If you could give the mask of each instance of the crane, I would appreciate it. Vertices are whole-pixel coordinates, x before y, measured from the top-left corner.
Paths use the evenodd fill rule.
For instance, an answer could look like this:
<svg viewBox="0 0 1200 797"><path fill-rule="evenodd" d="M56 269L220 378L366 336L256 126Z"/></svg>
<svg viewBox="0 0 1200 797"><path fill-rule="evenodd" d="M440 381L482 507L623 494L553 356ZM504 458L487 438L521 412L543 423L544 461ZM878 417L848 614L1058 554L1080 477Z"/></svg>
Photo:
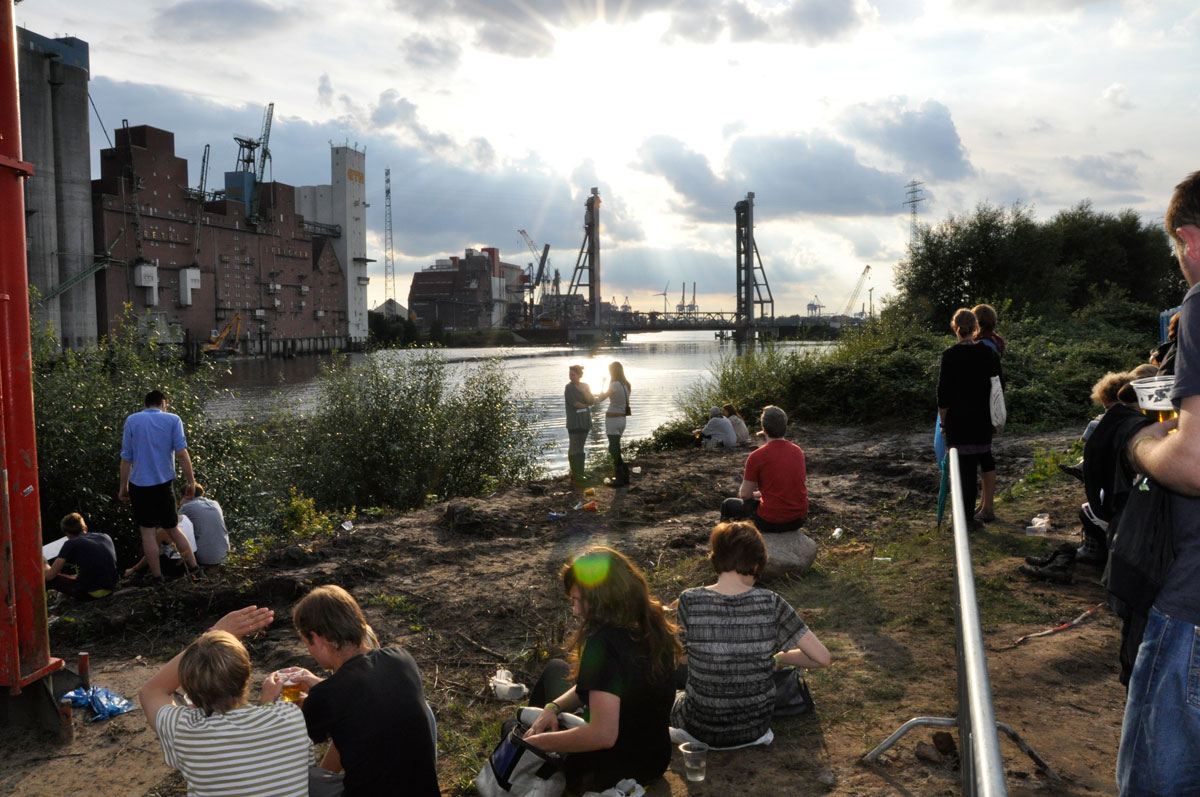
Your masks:
<svg viewBox="0 0 1200 797"><path fill-rule="evenodd" d="M385 315L390 316L394 315L396 306L395 295L395 273L393 251L393 229L390 167L385 169Z"/></svg>
<svg viewBox="0 0 1200 797"><path fill-rule="evenodd" d="M859 295L870 270L870 265L866 265L855 286L848 301L845 309L841 315L848 320L851 316L852 308Z"/></svg>
<svg viewBox="0 0 1200 797"><path fill-rule="evenodd" d="M818 295L814 295L814 300L807 305L808 315L811 316L819 316L822 309L824 309L825 305L821 303Z"/></svg>
<svg viewBox="0 0 1200 797"><path fill-rule="evenodd" d="M235 170L248 172L253 175L253 183L250 189L250 196L244 198L247 203L247 218L253 223L257 224L258 218L257 202L260 185L265 176L266 164L271 158L269 147L269 139L272 122L274 102L270 102L265 111L262 129L259 139L254 139L244 136L234 136L239 148Z"/></svg>
<svg viewBox="0 0 1200 797"><path fill-rule="evenodd" d="M681 297L680 301L677 305L677 313L681 315L686 312L686 283L681 283Z"/></svg>
<svg viewBox="0 0 1200 797"><path fill-rule="evenodd" d="M538 267L536 275L531 274L531 281L528 286L530 304L535 305L535 292L543 285L545 281L549 264L548 255L550 245L546 243L539 257L534 241L524 229L518 229L519 233L525 241L534 257L538 262Z"/></svg>
<svg viewBox="0 0 1200 797"><path fill-rule="evenodd" d="M210 152L210 144L205 144L200 171L200 179L199 186L196 196L198 203L195 226L193 253L193 265L199 266L202 225L206 195L207 176Z"/></svg>
<svg viewBox="0 0 1200 797"><path fill-rule="evenodd" d="M209 342L203 344L200 349L204 354L212 356L225 356L237 351L238 340L242 330L243 318L240 313L235 313L218 335L211 337ZM229 344L226 348L226 340L229 339Z"/></svg>

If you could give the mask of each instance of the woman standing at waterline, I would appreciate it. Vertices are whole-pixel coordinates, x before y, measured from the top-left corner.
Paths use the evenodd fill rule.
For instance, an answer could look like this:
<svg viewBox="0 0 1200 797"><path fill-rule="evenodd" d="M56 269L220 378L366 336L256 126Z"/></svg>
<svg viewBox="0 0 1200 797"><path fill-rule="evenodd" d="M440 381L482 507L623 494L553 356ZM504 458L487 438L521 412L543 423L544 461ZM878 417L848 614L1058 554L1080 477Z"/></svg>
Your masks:
<svg viewBox="0 0 1200 797"><path fill-rule="evenodd" d="M605 425L609 452L613 460L614 472L612 485L616 487L627 486L629 482L629 469L622 459L620 440L626 426L626 416L630 414L629 401L631 386L625 375L622 364L614 360L609 367L610 383L608 389L597 397L597 402L609 399L609 405L606 412Z"/></svg>

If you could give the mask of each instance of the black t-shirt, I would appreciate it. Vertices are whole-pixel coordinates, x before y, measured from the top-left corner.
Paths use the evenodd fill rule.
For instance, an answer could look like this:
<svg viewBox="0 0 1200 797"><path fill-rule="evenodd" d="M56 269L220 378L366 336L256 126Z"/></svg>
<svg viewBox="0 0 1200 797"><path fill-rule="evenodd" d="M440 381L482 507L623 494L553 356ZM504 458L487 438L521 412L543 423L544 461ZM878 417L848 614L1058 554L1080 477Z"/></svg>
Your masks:
<svg viewBox="0 0 1200 797"><path fill-rule="evenodd" d="M78 569L77 584L81 591L86 592L102 589L113 589L117 581L117 559L114 545L109 535L102 533L85 533L73 538L68 538L61 548L57 558L62 558Z"/></svg>
<svg viewBox="0 0 1200 797"><path fill-rule="evenodd" d="M412 795L420 797L440 795L437 779L435 746L431 732L419 669L410 655L401 648L389 647L371 651L348 660L329 678L313 687L303 705L303 711L310 737L318 743L331 737L338 750L345 773L345 797Z"/></svg>
<svg viewBox="0 0 1200 797"><path fill-rule="evenodd" d="M990 413L991 376L1000 376L999 358L991 347L983 344L957 344L945 350L942 356L937 389L937 407L949 409L943 426L950 446L987 444L991 441L993 428Z"/></svg>
<svg viewBox="0 0 1200 797"><path fill-rule="evenodd" d="M650 681L647 644L633 640L628 629L604 628L584 642L575 693L584 704L593 690L612 694L620 698L618 736L613 748L569 755L566 760L568 778L573 782L585 781L590 789L601 790L612 786L621 779L632 778L643 784L660 776L669 765L671 754L669 731L670 713L675 694L670 667L666 667L666 674L657 681Z"/></svg>

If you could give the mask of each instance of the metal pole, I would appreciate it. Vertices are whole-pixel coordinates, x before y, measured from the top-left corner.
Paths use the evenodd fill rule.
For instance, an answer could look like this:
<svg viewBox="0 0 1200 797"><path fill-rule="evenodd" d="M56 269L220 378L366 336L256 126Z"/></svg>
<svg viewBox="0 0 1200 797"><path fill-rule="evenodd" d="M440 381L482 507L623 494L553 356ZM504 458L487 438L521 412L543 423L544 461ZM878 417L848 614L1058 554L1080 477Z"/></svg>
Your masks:
<svg viewBox="0 0 1200 797"><path fill-rule="evenodd" d="M17 91L16 41L12 0L0 0L0 403L3 428L3 484L7 513L1 530L7 552L0 564L0 596L4 603L0 626L0 683L15 692L61 666L63 661L50 658L45 600L31 366L32 362L26 254L23 180L32 174L32 166L21 161L20 117Z"/></svg>

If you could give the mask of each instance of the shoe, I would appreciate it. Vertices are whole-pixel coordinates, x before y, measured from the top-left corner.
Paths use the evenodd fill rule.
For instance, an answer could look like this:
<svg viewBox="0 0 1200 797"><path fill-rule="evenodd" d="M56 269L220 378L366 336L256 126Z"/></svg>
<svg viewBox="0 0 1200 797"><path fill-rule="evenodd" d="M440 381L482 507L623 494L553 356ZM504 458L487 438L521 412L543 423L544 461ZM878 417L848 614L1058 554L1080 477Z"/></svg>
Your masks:
<svg viewBox="0 0 1200 797"><path fill-rule="evenodd" d="M1079 462L1073 465L1058 464L1059 469L1064 473L1075 478L1081 482L1084 482L1083 462L1082 458Z"/></svg>
<svg viewBox="0 0 1200 797"><path fill-rule="evenodd" d="M967 523L968 532L978 532L984 530L984 524L979 520L972 518Z"/></svg>
<svg viewBox="0 0 1200 797"><path fill-rule="evenodd" d="M1018 570L1025 575L1037 580L1042 580L1060 584L1069 585L1073 583L1073 578L1067 566L1054 564L1042 567L1034 567L1030 565L1021 565Z"/></svg>
<svg viewBox="0 0 1200 797"><path fill-rule="evenodd" d="M982 513L984 512L979 512L974 515L975 520L985 523L992 522L995 520L995 516L993 512Z"/></svg>
<svg viewBox="0 0 1200 797"><path fill-rule="evenodd" d="M1044 556L1029 556L1025 557L1025 562L1032 566L1040 568L1050 565L1058 560L1060 564L1067 565L1076 559L1076 549L1071 543L1065 543L1058 548Z"/></svg>
<svg viewBox="0 0 1200 797"><path fill-rule="evenodd" d="M1083 553L1081 548L1076 550L1074 561L1089 564L1094 564L1103 567L1107 561L1107 551L1103 549L1099 549L1087 553Z"/></svg>

